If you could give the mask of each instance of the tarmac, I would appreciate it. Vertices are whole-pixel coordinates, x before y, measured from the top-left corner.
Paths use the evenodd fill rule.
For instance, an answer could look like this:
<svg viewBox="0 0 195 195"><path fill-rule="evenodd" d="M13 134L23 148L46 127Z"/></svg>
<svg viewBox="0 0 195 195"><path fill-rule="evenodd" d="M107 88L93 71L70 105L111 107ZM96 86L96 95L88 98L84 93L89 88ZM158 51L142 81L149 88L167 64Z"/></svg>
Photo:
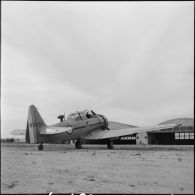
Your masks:
<svg viewBox="0 0 195 195"><path fill-rule="evenodd" d="M1 193L61 193L161 193L194 194L194 145L173 145L169 146L161 145L115 145L113 150L108 150L105 145L84 145L82 149L75 149L74 145L44 144L44 151L37 151L37 144L1 144Z"/></svg>

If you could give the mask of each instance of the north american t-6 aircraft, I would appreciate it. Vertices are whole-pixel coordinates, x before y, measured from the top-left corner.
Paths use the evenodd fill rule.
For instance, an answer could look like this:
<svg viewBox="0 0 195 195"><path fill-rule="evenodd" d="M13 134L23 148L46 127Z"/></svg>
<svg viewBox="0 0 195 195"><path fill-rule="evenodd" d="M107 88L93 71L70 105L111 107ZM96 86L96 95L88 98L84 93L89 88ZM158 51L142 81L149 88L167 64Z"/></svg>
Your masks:
<svg viewBox="0 0 195 195"><path fill-rule="evenodd" d="M30 143L39 144L37 149L42 150L43 148L43 143L62 143L68 140L74 140L76 149L82 149L82 142L85 140L105 140L107 144L107 149L113 149L113 140L121 137L143 132L153 131L174 128L176 128L181 125L179 124L159 125L150 127L133 127L127 126L122 125L122 128L117 129L113 130L114 129L109 128L109 122L105 116L100 114L96 114L95 112L91 110L77 111L73 113L69 114L69 115L65 121L63 114L59 116L60 122L56 124L48 126L46 124L39 113L35 106L31 105L29 108L25 136L26 143Z"/></svg>

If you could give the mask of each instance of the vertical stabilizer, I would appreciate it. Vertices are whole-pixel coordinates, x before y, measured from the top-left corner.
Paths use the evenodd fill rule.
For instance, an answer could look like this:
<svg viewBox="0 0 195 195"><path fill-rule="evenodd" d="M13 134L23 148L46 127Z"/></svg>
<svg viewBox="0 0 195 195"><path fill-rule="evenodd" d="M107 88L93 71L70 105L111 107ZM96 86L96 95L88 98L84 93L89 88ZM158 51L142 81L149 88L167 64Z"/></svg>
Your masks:
<svg viewBox="0 0 195 195"><path fill-rule="evenodd" d="M46 127L46 125L41 116L34 105L32 105L29 107L28 114L27 122L26 133L26 142L29 143L39 143L41 141L40 137L40 133L39 133L41 129L41 128Z"/></svg>

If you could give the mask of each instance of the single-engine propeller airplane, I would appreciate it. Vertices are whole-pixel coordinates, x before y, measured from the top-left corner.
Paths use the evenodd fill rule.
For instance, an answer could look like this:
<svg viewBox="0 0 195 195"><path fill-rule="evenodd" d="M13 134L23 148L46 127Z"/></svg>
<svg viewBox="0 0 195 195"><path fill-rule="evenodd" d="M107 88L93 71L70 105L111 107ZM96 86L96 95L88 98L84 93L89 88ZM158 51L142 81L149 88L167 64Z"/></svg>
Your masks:
<svg viewBox="0 0 195 195"><path fill-rule="evenodd" d="M28 112L27 124L25 136L26 143L35 143L39 144L38 149L41 150L43 149L43 143L50 143L63 142L67 140L76 140L75 145L76 149L82 149L82 140L106 140L108 150L109 149L113 149L113 139L138 133L152 131L176 128L182 124L158 125L150 127L131 127L127 125L124 128L124 124L121 129L115 130L109 128L109 123L107 119L104 115L98 114L91 110L77 111L73 113L69 114L69 115L65 121L63 115L58 116L60 122L56 124L48 126L46 124L39 113L35 106L31 105Z"/></svg>

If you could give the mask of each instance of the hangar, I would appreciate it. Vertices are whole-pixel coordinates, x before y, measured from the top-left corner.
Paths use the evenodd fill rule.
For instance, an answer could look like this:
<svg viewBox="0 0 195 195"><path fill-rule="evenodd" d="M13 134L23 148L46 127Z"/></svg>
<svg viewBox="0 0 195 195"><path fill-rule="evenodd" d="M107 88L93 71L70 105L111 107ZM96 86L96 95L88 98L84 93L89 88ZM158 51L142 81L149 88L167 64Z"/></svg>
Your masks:
<svg viewBox="0 0 195 195"><path fill-rule="evenodd" d="M173 119L165 121L159 124L160 125L173 124L183 124L177 129L164 129L161 131L151 131L151 132L135 134L134 136L129 136L120 138L120 140L116 140L116 144L153 144L172 145L170 144L177 145L193 145L194 143L194 119L190 118L175 118L177 119Z"/></svg>
<svg viewBox="0 0 195 195"><path fill-rule="evenodd" d="M149 143L152 144L156 144L154 143L161 144L175 144L179 145L179 144L183 145L194 144L194 119L190 118L175 118L177 119L168 120L161 123L159 124L162 125L174 123L182 124L178 129L174 130L170 129L172 130L165 131L161 133L149 133Z"/></svg>

